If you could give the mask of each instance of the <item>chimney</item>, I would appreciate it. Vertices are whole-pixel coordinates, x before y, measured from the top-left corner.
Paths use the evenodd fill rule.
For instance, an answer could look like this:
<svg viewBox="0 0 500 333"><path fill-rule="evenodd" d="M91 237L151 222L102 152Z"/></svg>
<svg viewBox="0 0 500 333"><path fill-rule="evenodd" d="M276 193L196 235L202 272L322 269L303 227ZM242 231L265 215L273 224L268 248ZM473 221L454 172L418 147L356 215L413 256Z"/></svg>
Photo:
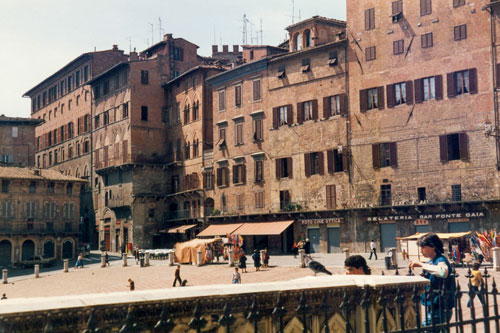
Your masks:
<svg viewBox="0 0 500 333"><path fill-rule="evenodd" d="M167 33L169 34L165 34L164 37L164 41L171 39L172 39L172 35L173 37L172 33Z"/></svg>
<svg viewBox="0 0 500 333"><path fill-rule="evenodd" d="M115 44L112 46L112 50L118 50L118 46L119 45Z"/></svg>
<svg viewBox="0 0 500 333"><path fill-rule="evenodd" d="M138 60L138 55L136 51L132 51L131 53L130 51L129 57L129 61L134 61Z"/></svg>
<svg viewBox="0 0 500 333"><path fill-rule="evenodd" d="M228 53L229 52L228 49L228 45L223 45L223 53Z"/></svg>
<svg viewBox="0 0 500 333"><path fill-rule="evenodd" d="M233 45L233 53L238 53L239 51L239 45Z"/></svg>
<svg viewBox="0 0 500 333"><path fill-rule="evenodd" d="M212 55L216 54L217 52L218 54L218 45L212 45Z"/></svg>

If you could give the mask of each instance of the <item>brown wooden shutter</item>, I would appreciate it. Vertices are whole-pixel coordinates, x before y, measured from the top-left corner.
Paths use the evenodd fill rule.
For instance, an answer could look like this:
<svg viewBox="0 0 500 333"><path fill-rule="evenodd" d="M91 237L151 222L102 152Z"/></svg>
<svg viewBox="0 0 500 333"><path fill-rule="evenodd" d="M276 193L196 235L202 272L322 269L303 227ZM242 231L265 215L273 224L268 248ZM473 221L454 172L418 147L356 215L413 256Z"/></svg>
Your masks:
<svg viewBox="0 0 500 333"><path fill-rule="evenodd" d="M207 177L209 177L209 174L207 173L203 174L202 175L202 183L203 189L206 189L207 183Z"/></svg>
<svg viewBox="0 0 500 333"><path fill-rule="evenodd" d="M373 144L372 147L372 152L373 168L376 169L380 168L380 157L379 148L379 144Z"/></svg>
<svg viewBox="0 0 500 333"><path fill-rule="evenodd" d="M365 10L365 30L369 30L370 28L370 10L368 9L369 10Z"/></svg>
<svg viewBox="0 0 500 333"><path fill-rule="evenodd" d="M222 168L218 168L217 171L217 185L219 188L222 184Z"/></svg>
<svg viewBox="0 0 500 333"><path fill-rule="evenodd" d="M244 185L246 182L246 165L244 164L242 165L241 166L241 181Z"/></svg>
<svg viewBox="0 0 500 333"><path fill-rule="evenodd" d="M124 163L128 161L128 140L124 140L122 143L122 151L123 161Z"/></svg>
<svg viewBox="0 0 500 333"><path fill-rule="evenodd" d="M496 64L496 87L499 88L500 88L500 64Z"/></svg>
<svg viewBox="0 0 500 333"><path fill-rule="evenodd" d="M287 158L287 163L289 175L289 178L293 178L293 161L291 157Z"/></svg>
<svg viewBox="0 0 500 333"><path fill-rule="evenodd" d="M422 103L423 101L423 79L418 79L414 81L415 89L415 103Z"/></svg>
<svg viewBox="0 0 500 333"><path fill-rule="evenodd" d="M290 104L286 106L287 108L287 122L288 124L292 124L293 122L293 106Z"/></svg>
<svg viewBox="0 0 500 333"><path fill-rule="evenodd" d="M378 108L379 110L383 110L384 108L384 88L382 85L381 87L377 87Z"/></svg>
<svg viewBox="0 0 500 333"><path fill-rule="evenodd" d="M95 152L95 166L96 168L100 168L99 155L100 150L98 149L96 149Z"/></svg>
<svg viewBox="0 0 500 333"><path fill-rule="evenodd" d="M413 103L413 82L411 81L407 81L406 84L406 101L407 105L412 105Z"/></svg>
<svg viewBox="0 0 500 333"><path fill-rule="evenodd" d="M326 188L326 195L327 209L335 209L336 207L336 194L335 185L327 185Z"/></svg>
<svg viewBox="0 0 500 333"><path fill-rule="evenodd" d="M438 75L434 77L435 79L435 96L436 100L442 100L443 98L443 82L442 75Z"/></svg>
<svg viewBox="0 0 500 333"><path fill-rule="evenodd" d="M312 109L313 107L312 114L312 119L317 120L318 118L318 104L317 99L313 99L315 100L312 100Z"/></svg>
<svg viewBox="0 0 500 333"><path fill-rule="evenodd" d="M328 150L327 153L327 167L328 173L334 173L334 161L333 150Z"/></svg>
<svg viewBox="0 0 500 333"><path fill-rule="evenodd" d="M440 137L439 135L440 151L440 158L441 162L445 162L448 161L448 150L447 139L447 135L441 135Z"/></svg>
<svg viewBox="0 0 500 333"><path fill-rule="evenodd" d="M320 175L324 175L324 157L323 152L318 152L318 156L319 172Z"/></svg>
<svg viewBox="0 0 500 333"><path fill-rule="evenodd" d="M367 91L366 89L364 90L360 90L359 95L360 93L360 111L363 112L367 111L368 104L368 100Z"/></svg>
<svg viewBox="0 0 500 333"><path fill-rule="evenodd" d="M387 107L389 108L393 108L395 104L395 90L394 85L388 85L386 86L387 96ZM380 99L380 96L379 97Z"/></svg>
<svg viewBox="0 0 500 333"><path fill-rule="evenodd" d="M298 103L297 104L297 122L298 124L302 124L304 120L304 103L302 102Z"/></svg>
<svg viewBox="0 0 500 333"><path fill-rule="evenodd" d="M477 69L475 68L471 68L473 69L469 69L469 83L470 93L472 94L476 94L478 91L477 71Z"/></svg>
<svg viewBox="0 0 500 333"><path fill-rule="evenodd" d="M397 143L395 142L391 142L390 145L390 160L391 158L390 165L393 167L397 167L398 163L397 162Z"/></svg>
<svg viewBox="0 0 500 333"><path fill-rule="evenodd" d="M467 160L469 159L468 148L468 138L466 133L459 133L459 149L460 159L463 160Z"/></svg>
<svg viewBox="0 0 500 333"><path fill-rule="evenodd" d="M237 165L233 165L232 171L233 173L233 184L237 184L238 182L238 167Z"/></svg>
<svg viewBox="0 0 500 333"><path fill-rule="evenodd" d="M343 171L346 172L348 171L348 163L349 161L347 153L343 153L342 155L342 159Z"/></svg>
<svg viewBox="0 0 500 333"><path fill-rule="evenodd" d="M225 183L223 183L227 186L229 186L229 177L230 179L229 168L227 167L224 168L225 172Z"/></svg>
<svg viewBox="0 0 500 333"><path fill-rule="evenodd" d="M279 109L280 108L276 107L272 109L273 115L273 128L276 129L279 127Z"/></svg>
<svg viewBox="0 0 500 333"><path fill-rule="evenodd" d="M448 73L447 76L447 91L448 97L454 97L456 93L456 84L455 77L454 73Z"/></svg>
<svg viewBox="0 0 500 333"><path fill-rule="evenodd" d="M281 159L277 159L275 160L276 164L275 162L276 174L276 178L279 179L281 178Z"/></svg>
<svg viewBox="0 0 500 333"><path fill-rule="evenodd" d="M305 171L305 175L306 177L310 177L311 173L310 156L312 156L308 153L304 154Z"/></svg>
<svg viewBox="0 0 500 333"><path fill-rule="evenodd" d="M340 114L342 115L346 115L347 113L347 96L346 94L342 94L339 96L340 104Z"/></svg>
<svg viewBox="0 0 500 333"><path fill-rule="evenodd" d="M324 97L323 100L323 118L328 119L330 115L331 111L330 110L330 97Z"/></svg>

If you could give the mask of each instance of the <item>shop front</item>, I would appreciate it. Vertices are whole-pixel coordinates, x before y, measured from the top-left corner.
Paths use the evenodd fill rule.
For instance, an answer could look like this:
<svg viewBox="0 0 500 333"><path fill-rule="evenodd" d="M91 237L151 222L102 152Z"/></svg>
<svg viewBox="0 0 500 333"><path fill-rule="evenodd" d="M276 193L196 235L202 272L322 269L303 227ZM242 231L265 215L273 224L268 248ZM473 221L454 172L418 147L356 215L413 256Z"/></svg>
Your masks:
<svg viewBox="0 0 500 333"><path fill-rule="evenodd" d="M309 240L311 253L337 253L341 252L341 227L345 219L336 217L334 218L329 218L307 219L298 220L298 227L296 231L295 238L296 242Z"/></svg>

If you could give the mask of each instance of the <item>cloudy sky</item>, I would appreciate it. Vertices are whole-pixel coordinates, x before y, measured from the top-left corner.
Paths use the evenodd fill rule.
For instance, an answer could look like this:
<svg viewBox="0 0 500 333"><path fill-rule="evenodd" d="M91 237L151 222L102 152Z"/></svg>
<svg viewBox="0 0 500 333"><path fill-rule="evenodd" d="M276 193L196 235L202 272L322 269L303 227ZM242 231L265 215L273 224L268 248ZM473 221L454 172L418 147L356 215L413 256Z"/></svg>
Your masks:
<svg viewBox="0 0 500 333"><path fill-rule="evenodd" d="M135 47L139 52L160 39L160 19L162 33L173 33L174 37L182 37L198 45L200 55L210 56L212 44L242 44L243 14L247 15L247 44L256 44L262 22L263 44L276 45L284 40L286 36L284 28L292 23L292 8L296 8L294 21L307 18L316 15L345 20L345 0L255 0L251 1L231 0L77 0L0 0L0 95L1 105L0 114L11 116L30 117L30 100L22 97L25 92L75 58L86 51L110 49L114 43L127 53Z"/></svg>

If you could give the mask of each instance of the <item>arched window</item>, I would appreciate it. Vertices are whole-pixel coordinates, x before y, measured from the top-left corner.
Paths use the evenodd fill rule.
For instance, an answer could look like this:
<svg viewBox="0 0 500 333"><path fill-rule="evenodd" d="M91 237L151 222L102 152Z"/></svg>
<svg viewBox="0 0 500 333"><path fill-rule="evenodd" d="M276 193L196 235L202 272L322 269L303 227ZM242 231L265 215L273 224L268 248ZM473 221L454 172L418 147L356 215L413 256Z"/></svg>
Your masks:
<svg viewBox="0 0 500 333"><path fill-rule="evenodd" d="M312 45L312 41L311 32L310 30L306 30L304 33L304 45L306 48L311 46Z"/></svg>
<svg viewBox="0 0 500 333"><path fill-rule="evenodd" d="M294 38L294 50L297 51L302 49L302 37L300 33L297 33Z"/></svg>

